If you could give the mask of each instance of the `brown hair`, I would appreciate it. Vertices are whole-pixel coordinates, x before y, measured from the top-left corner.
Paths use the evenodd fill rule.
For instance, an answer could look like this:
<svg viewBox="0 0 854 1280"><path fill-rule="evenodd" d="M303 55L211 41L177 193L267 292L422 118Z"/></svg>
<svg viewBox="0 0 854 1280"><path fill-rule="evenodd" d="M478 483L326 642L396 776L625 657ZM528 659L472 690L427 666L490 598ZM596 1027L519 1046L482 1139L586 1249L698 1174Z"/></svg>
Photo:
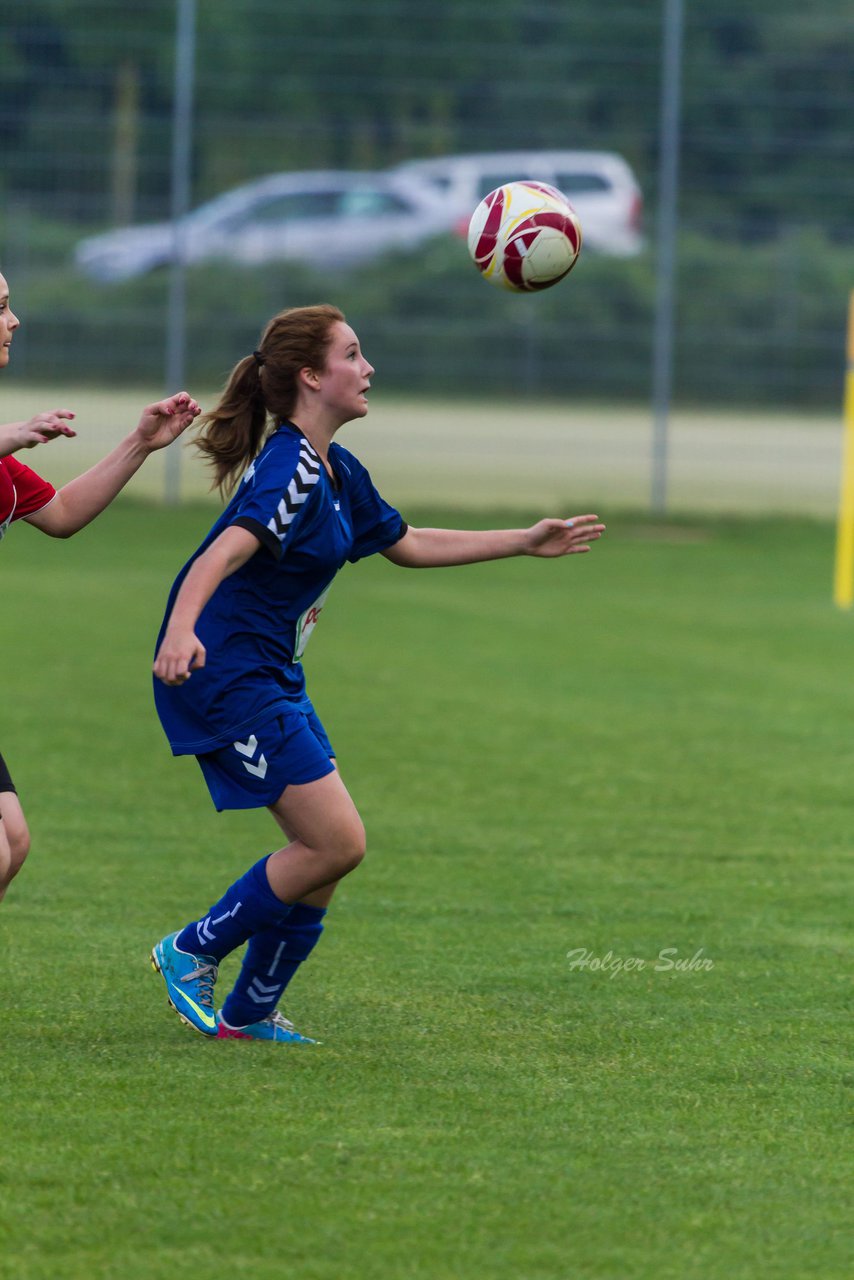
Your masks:
<svg viewBox="0 0 854 1280"><path fill-rule="evenodd" d="M233 490L241 473L261 449L268 427L268 419L273 419L276 426L293 413L297 400L299 371L304 368L322 369L325 365L333 324L344 321L344 315L333 305L321 305L287 309L274 316L266 326L257 351L239 361L232 371L217 406L200 418L200 429L194 443L207 460L214 473L213 485L226 497Z"/></svg>

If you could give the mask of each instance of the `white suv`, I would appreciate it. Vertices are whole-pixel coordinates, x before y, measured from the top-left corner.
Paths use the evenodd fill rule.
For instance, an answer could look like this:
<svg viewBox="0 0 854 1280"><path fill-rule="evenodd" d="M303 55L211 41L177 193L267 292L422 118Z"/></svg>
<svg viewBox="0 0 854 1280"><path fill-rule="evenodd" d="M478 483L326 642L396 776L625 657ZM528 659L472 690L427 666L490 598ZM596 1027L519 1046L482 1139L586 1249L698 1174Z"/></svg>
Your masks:
<svg viewBox="0 0 854 1280"><path fill-rule="evenodd" d="M586 247L606 253L625 256L638 253L643 246L641 231L642 195L632 170L621 156L609 152L551 151L517 151L460 155L404 162L395 171L429 182L444 201L449 226L464 234L469 218L480 201L495 188L509 181L524 179L544 181L559 188L568 198L580 217Z"/></svg>

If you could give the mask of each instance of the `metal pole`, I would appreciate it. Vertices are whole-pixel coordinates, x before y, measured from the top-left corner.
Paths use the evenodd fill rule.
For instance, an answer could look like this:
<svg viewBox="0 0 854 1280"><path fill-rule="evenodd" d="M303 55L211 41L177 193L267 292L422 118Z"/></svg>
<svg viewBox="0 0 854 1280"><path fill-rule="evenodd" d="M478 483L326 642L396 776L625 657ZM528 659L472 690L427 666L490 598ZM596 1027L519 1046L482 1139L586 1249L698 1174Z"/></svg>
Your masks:
<svg viewBox="0 0 854 1280"><path fill-rule="evenodd" d="M195 0L177 0L172 136L171 182L172 256L170 269L167 326L166 374L167 394L183 389L186 369L186 228L184 219L189 211L195 52ZM167 449L165 464L165 501L174 505L180 498L181 442L176 442Z"/></svg>
<svg viewBox="0 0 854 1280"><path fill-rule="evenodd" d="M653 424L651 508L657 514L665 513L667 498L668 422L672 390L672 384L679 150L680 138L680 92L683 34L683 0L664 0L664 18L660 115L659 196L658 202L656 291L653 348Z"/></svg>
<svg viewBox="0 0 854 1280"><path fill-rule="evenodd" d="M834 578L834 600L839 608L850 609L854 600L854 291L849 297L844 408L844 428L842 469L837 527L837 539Z"/></svg>

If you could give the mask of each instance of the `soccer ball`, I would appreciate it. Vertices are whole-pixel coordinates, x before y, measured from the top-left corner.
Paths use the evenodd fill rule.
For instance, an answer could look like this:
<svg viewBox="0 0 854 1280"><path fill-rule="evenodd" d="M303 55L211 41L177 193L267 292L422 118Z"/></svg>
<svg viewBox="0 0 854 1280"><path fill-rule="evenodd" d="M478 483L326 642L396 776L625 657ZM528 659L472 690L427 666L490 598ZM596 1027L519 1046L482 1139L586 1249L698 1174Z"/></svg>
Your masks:
<svg viewBox="0 0 854 1280"><path fill-rule="evenodd" d="M567 275L576 262L582 243L581 226L574 210L564 195L555 187L539 181L514 181L497 188L483 199L472 215L468 231L468 246L471 257L483 276L493 284L512 291L536 291L551 287Z"/></svg>

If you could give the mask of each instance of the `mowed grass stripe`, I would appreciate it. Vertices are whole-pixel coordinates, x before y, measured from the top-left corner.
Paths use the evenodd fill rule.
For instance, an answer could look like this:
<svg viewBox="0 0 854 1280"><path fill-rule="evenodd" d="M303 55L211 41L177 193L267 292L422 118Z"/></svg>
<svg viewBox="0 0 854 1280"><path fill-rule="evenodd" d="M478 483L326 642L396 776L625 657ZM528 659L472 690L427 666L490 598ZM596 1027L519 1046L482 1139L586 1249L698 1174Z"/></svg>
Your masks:
<svg viewBox="0 0 854 1280"><path fill-rule="evenodd" d="M653 434L652 413L647 405L584 404L570 398L558 400L402 397L385 391L380 369L371 392L368 418L347 425L340 440L366 463L385 497L402 507L431 505L439 497L444 505L485 510L496 504L562 513L614 505L646 509L650 501ZM842 424L840 413L673 407L668 425L668 505L675 512L785 513L833 518L838 502ZM12 370L4 387L4 420L22 419L46 408L65 407L75 410L78 436L37 450L34 465L57 485L93 464L137 423L141 407L163 395L163 388L55 387L19 380ZM200 500L210 493L210 473L193 449L178 445L151 458L129 485L134 497L161 500L178 486L185 500ZM191 385L187 388L206 410L216 404L220 389Z"/></svg>

